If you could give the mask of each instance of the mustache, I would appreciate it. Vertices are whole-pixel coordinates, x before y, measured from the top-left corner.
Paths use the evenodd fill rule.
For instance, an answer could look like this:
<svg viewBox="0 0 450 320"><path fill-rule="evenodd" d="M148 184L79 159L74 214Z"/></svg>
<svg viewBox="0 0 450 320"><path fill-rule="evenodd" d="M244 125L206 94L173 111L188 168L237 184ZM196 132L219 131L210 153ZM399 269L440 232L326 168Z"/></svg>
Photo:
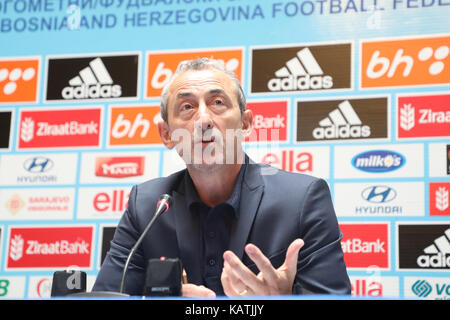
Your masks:
<svg viewBox="0 0 450 320"><path fill-rule="evenodd" d="M219 142L223 140L223 136L222 134L217 128L213 127L205 130L201 129L195 129L191 138L193 143L208 142Z"/></svg>

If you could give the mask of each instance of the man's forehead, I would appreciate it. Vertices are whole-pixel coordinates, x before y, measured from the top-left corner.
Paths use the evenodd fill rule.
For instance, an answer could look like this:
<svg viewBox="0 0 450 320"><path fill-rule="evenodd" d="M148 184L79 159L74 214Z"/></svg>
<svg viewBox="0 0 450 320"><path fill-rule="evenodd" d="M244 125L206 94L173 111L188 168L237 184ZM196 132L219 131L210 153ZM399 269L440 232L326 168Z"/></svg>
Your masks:
<svg viewBox="0 0 450 320"><path fill-rule="evenodd" d="M224 92L229 89L233 89L233 81L223 72L219 70L211 69L205 69L201 70L189 70L182 73L176 76L171 85L169 89L169 93L178 95L184 93L188 93L192 91L199 90L205 90L209 92L214 91L218 91L222 90Z"/></svg>

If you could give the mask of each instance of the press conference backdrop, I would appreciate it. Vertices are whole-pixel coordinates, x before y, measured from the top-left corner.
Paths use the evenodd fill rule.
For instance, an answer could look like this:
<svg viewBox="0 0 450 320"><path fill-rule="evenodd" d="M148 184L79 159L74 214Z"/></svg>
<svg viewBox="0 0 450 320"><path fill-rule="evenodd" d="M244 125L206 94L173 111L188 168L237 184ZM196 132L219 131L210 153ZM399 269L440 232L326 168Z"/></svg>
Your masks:
<svg viewBox="0 0 450 320"><path fill-rule="evenodd" d="M223 60L227 68L234 71L242 82L254 120L255 132L244 145L251 159L285 170L304 173L324 178L329 184L343 236L342 244L354 295L408 298L449 299L450 295L450 85L450 67L449 0L295 0L228 0L2 0L0 7L0 297L9 298L49 297L52 272L72 266L87 271L90 287L98 272L117 224L126 207L131 186L146 180L167 175L184 167L178 156L163 146L157 132L161 91L181 60L204 56Z"/></svg>

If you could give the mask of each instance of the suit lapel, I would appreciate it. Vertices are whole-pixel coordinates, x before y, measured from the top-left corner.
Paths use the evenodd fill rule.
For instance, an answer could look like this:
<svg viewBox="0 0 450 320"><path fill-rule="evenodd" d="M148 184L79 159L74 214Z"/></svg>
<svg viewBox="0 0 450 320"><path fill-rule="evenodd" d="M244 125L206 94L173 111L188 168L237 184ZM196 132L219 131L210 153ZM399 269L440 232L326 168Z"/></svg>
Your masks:
<svg viewBox="0 0 450 320"><path fill-rule="evenodd" d="M240 213L239 218L235 226L231 232L230 244L229 249L232 251L242 260L245 246L262 197L264 189L263 182L260 175L260 166L250 163L247 166L244 179L242 185L240 201Z"/></svg>
<svg viewBox="0 0 450 320"><path fill-rule="evenodd" d="M176 191L173 191L173 196L174 200L173 204L173 208L175 212L175 218L177 239L180 252L180 256L183 266L187 274L189 283L198 284L202 284L201 265L199 250L201 250L201 231L199 225L188 210L184 194L181 194Z"/></svg>

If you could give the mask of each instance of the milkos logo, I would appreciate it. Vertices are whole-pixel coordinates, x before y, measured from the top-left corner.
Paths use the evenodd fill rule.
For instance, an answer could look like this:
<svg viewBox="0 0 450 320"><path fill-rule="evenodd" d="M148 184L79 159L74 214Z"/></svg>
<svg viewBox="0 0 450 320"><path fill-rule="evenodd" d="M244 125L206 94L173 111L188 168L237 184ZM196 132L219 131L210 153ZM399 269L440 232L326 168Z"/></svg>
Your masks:
<svg viewBox="0 0 450 320"><path fill-rule="evenodd" d="M251 110L253 114L253 133L245 140L251 142L272 141L287 141L288 125L288 101L253 101L247 103L246 109Z"/></svg>
<svg viewBox="0 0 450 320"><path fill-rule="evenodd" d="M352 165L357 169L367 172L379 173L380 172L388 172L396 170L400 168L405 164L406 160L404 156L394 151L386 150L375 150L363 152L357 155L352 159Z"/></svg>
<svg viewBox="0 0 450 320"><path fill-rule="evenodd" d="M37 102L38 82L39 77L40 59L38 58L14 58L10 59L0 59L0 104L5 103L12 103Z"/></svg>
<svg viewBox="0 0 450 320"><path fill-rule="evenodd" d="M143 145L156 144L162 144L158 131L157 124L161 120L160 111L160 106L152 105L147 106L111 106L109 111L110 113L109 131L108 135L109 141L109 146Z"/></svg>
<svg viewBox="0 0 450 320"><path fill-rule="evenodd" d="M344 258L347 268L362 268L375 267L382 269L389 269L389 227L387 223L369 223L365 224L341 223L339 226L343 236L341 243L344 254Z"/></svg>
<svg viewBox="0 0 450 320"><path fill-rule="evenodd" d="M404 138L433 137L447 137L450 133L450 94L444 95L405 96L398 98L398 138Z"/></svg>
<svg viewBox="0 0 450 320"><path fill-rule="evenodd" d="M81 268L91 268L91 261L93 246L93 226L56 226L40 227L10 227L8 241L8 249L6 270L43 269L62 268L76 265Z"/></svg>
<svg viewBox="0 0 450 320"><path fill-rule="evenodd" d="M135 157L100 157L96 158L95 169L95 175L100 177L123 178L136 176L140 176L144 174L145 156L137 156Z"/></svg>
<svg viewBox="0 0 450 320"><path fill-rule="evenodd" d="M446 84L450 83L450 36L437 36L433 37L428 37L409 39L398 39L378 41L366 41L362 42L361 75L361 88L368 88L386 87L399 86L428 85Z"/></svg>
<svg viewBox="0 0 450 320"><path fill-rule="evenodd" d="M180 62L186 60L190 60L205 57L221 60L227 70L234 72L238 80L242 83L243 75L243 49L239 48L223 48L225 49L199 50L187 50L184 52L179 50L175 51L160 52L147 52L147 75L146 98L160 98L162 90L166 84L170 81L176 70Z"/></svg>
<svg viewBox="0 0 450 320"><path fill-rule="evenodd" d="M430 206L429 211L431 216L450 216L450 182L430 182L429 187L429 202Z"/></svg>
<svg viewBox="0 0 450 320"><path fill-rule="evenodd" d="M18 149L49 148L74 147L98 147L100 144L102 107L87 108L67 109L21 110L19 122L18 145Z"/></svg>
<svg viewBox="0 0 450 320"><path fill-rule="evenodd" d="M252 64L251 93L286 92L298 92L320 90L343 89L347 89L351 88L351 67L352 51L350 42L340 44L327 44L319 45L279 47L279 48L270 47L252 48L251 57Z"/></svg>

